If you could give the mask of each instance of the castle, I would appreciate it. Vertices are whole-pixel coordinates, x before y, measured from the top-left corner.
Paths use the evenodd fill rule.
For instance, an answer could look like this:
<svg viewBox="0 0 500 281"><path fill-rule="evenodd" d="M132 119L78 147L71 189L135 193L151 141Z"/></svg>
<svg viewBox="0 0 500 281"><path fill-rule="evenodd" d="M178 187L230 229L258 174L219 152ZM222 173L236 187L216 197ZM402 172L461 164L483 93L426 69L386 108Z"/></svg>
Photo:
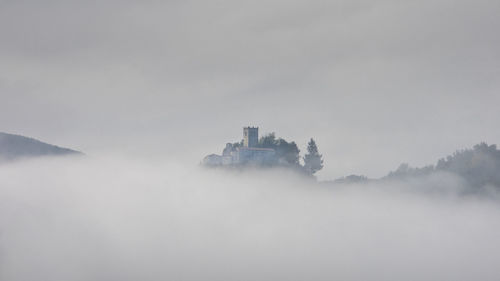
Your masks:
<svg viewBox="0 0 500 281"><path fill-rule="evenodd" d="M266 148L258 148L259 142L258 127L243 127L243 138L242 145L227 143L223 151L222 155L212 154L205 157L202 161L202 165L215 166L223 166L245 164L259 164L257 165L272 163L276 157L276 153L274 149Z"/></svg>

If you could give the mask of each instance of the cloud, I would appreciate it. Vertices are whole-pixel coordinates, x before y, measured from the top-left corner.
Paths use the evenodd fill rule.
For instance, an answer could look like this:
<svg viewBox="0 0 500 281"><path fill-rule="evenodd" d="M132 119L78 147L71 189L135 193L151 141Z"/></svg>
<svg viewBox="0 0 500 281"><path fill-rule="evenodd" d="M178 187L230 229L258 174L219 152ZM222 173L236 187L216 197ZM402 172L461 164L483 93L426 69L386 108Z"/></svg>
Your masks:
<svg viewBox="0 0 500 281"><path fill-rule="evenodd" d="M496 200L459 196L463 182L451 176L435 176L423 180L370 183L363 185L319 185L284 171L251 171L238 173L190 168L167 162L149 162L117 157L88 157L84 158L44 159L15 163L0 167L0 280L40 280L149 280L167 279L184 280L388 280L471 280L481 276L481 280L495 280L499 272L495 265L499 258L500 210Z"/></svg>

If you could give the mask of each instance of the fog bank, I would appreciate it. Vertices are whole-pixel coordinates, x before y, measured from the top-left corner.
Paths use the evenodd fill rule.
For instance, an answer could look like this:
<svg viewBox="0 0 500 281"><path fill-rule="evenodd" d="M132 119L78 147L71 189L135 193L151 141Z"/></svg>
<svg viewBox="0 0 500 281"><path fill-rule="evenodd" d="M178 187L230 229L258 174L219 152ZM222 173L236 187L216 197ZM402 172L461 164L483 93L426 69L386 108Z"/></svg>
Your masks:
<svg viewBox="0 0 500 281"><path fill-rule="evenodd" d="M451 176L414 181L357 185L323 186L284 171L254 171L235 173L189 167L168 163L149 163L126 159L86 157L82 158L40 159L1 166L0 174L0 280L311 280L495 280L500 273L496 265L500 257L500 209L497 201L457 195L462 188L460 180ZM436 185L438 181L442 189L426 189L421 187Z"/></svg>

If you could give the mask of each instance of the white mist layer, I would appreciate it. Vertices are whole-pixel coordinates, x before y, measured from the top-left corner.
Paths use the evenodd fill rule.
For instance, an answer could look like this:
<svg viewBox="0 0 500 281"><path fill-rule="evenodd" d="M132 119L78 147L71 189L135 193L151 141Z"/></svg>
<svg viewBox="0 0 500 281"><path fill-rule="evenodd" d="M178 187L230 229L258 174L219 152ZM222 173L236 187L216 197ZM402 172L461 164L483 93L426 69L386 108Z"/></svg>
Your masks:
<svg viewBox="0 0 500 281"><path fill-rule="evenodd" d="M227 172L184 167L162 163L149 163L120 159L94 159L88 158L45 159L0 166L0 280L228 280L496 280L500 273L500 208L497 201L456 196L455 190L460 190L458 180L448 176L408 183L352 185L346 186L326 186L302 179L284 171ZM436 183L446 191L429 192Z"/></svg>

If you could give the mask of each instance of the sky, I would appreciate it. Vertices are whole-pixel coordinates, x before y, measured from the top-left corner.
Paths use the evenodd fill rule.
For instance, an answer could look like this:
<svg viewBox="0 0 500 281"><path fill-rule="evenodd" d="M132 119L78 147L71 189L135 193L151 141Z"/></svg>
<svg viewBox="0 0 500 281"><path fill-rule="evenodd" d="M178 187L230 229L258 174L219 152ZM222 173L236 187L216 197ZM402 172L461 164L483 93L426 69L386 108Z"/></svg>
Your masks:
<svg viewBox="0 0 500 281"><path fill-rule="evenodd" d="M495 0L351 1L152 1L48 1L0 0L0 131L19 134L83 151L90 155L121 154L144 159L165 159L196 165L207 154L220 153L226 142L239 141L242 137L242 126L260 126L261 134L273 132L288 140L295 140L304 153L308 139L314 137L325 160L325 168L317 175L322 179L332 179L351 174L381 177L404 161L414 166L430 164L458 149L470 147L479 142L498 143L500 138L498 105L500 101L500 36L500 2Z"/></svg>

